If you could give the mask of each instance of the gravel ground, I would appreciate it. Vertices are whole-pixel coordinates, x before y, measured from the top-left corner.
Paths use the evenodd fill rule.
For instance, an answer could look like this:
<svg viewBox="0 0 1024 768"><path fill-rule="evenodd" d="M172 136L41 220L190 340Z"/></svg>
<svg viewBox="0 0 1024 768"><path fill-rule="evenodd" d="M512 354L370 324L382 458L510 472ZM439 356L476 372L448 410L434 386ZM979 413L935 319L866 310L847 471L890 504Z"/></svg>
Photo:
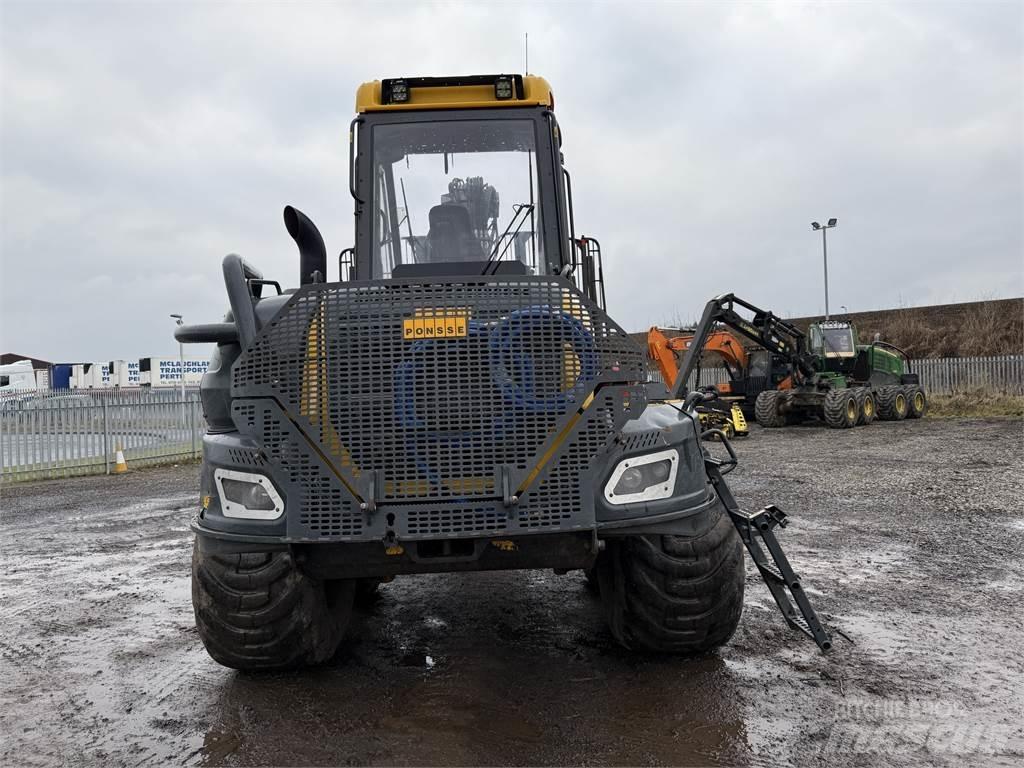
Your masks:
<svg viewBox="0 0 1024 768"><path fill-rule="evenodd" d="M358 619L338 657L324 669L284 675L245 675L220 667L207 657L195 632L189 598L190 515L197 497L196 466L139 471L123 476L29 484L3 489L2 508L0 759L4 765L66 764L127 765L513 764L946 765L1019 765L1024 759L1024 608L1024 512L1019 498L1024 476L1024 425L1019 421L925 420L836 432L812 426L760 431L738 444L742 465L731 477L737 497L751 507L774 500L792 516L781 540L825 621L835 629L836 649L828 657L785 626L763 585L749 571L745 615L735 638L720 652L693 660L634 656L615 647L579 574L561 577L538 571L403 578L385 587L379 604Z"/></svg>

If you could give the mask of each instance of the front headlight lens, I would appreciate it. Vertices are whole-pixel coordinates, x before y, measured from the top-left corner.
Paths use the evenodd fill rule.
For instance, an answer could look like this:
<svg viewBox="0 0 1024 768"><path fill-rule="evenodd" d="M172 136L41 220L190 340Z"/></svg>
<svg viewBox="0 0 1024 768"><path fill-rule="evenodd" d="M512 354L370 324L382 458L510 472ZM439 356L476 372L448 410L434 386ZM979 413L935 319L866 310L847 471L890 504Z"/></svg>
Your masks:
<svg viewBox="0 0 1024 768"><path fill-rule="evenodd" d="M666 459L655 463L629 467L624 470L618 482L613 490L614 494L633 494L638 493L653 485L666 482L670 472L670 462Z"/></svg>
<svg viewBox="0 0 1024 768"><path fill-rule="evenodd" d="M222 482L225 497L228 501L240 504L250 510L273 510L276 505L263 486L258 483L224 478Z"/></svg>
<svg viewBox="0 0 1024 768"><path fill-rule="evenodd" d="M668 450L642 456L637 456L621 461L614 470L606 486L605 496L609 503L622 504L670 497L673 492L679 457L676 450Z"/></svg>
<svg viewBox="0 0 1024 768"><path fill-rule="evenodd" d="M221 511L225 517L268 520L278 518L284 513L284 502L280 494L268 477L261 474L218 468L213 472L221 502Z"/></svg>

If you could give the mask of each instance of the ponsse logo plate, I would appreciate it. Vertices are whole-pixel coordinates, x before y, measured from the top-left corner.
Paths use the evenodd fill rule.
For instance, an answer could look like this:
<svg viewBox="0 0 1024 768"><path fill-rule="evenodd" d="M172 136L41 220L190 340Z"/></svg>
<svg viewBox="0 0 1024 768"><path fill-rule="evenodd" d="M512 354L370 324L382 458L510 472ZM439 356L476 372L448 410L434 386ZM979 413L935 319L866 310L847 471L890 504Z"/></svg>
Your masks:
<svg viewBox="0 0 1024 768"><path fill-rule="evenodd" d="M469 314L450 310L417 310L416 316L403 320L403 340L412 340L467 337L468 332Z"/></svg>

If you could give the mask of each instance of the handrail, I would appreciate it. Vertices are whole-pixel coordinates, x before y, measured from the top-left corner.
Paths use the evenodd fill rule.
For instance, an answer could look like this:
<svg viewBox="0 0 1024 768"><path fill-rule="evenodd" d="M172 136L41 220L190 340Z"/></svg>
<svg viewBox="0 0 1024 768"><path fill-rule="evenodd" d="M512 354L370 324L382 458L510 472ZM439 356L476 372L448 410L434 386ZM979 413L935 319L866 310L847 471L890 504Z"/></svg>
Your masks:
<svg viewBox="0 0 1024 768"><path fill-rule="evenodd" d="M356 167L355 149L356 143L356 126L364 122L364 118L358 117L350 122L349 147L349 190L351 195L355 201L361 204L365 204L365 201L360 198L357 190Z"/></svg>

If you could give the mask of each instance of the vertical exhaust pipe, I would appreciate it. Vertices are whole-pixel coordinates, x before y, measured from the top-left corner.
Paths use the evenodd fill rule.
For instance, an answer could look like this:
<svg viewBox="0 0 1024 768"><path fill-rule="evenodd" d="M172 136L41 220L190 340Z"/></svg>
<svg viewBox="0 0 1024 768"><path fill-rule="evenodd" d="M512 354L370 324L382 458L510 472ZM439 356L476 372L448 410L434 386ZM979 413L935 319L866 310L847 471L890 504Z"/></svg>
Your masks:
<svg viewBox="0 0 1024 768"><path fill-rule="evenodd" d="M327 268L327 257L325 244L320 232L310 219L299 210L291 206L286 206L283 213L286 229L298 247L300 258L300 286L314 282L314 273L319 272L321 281L326 280Z"/></svg>

